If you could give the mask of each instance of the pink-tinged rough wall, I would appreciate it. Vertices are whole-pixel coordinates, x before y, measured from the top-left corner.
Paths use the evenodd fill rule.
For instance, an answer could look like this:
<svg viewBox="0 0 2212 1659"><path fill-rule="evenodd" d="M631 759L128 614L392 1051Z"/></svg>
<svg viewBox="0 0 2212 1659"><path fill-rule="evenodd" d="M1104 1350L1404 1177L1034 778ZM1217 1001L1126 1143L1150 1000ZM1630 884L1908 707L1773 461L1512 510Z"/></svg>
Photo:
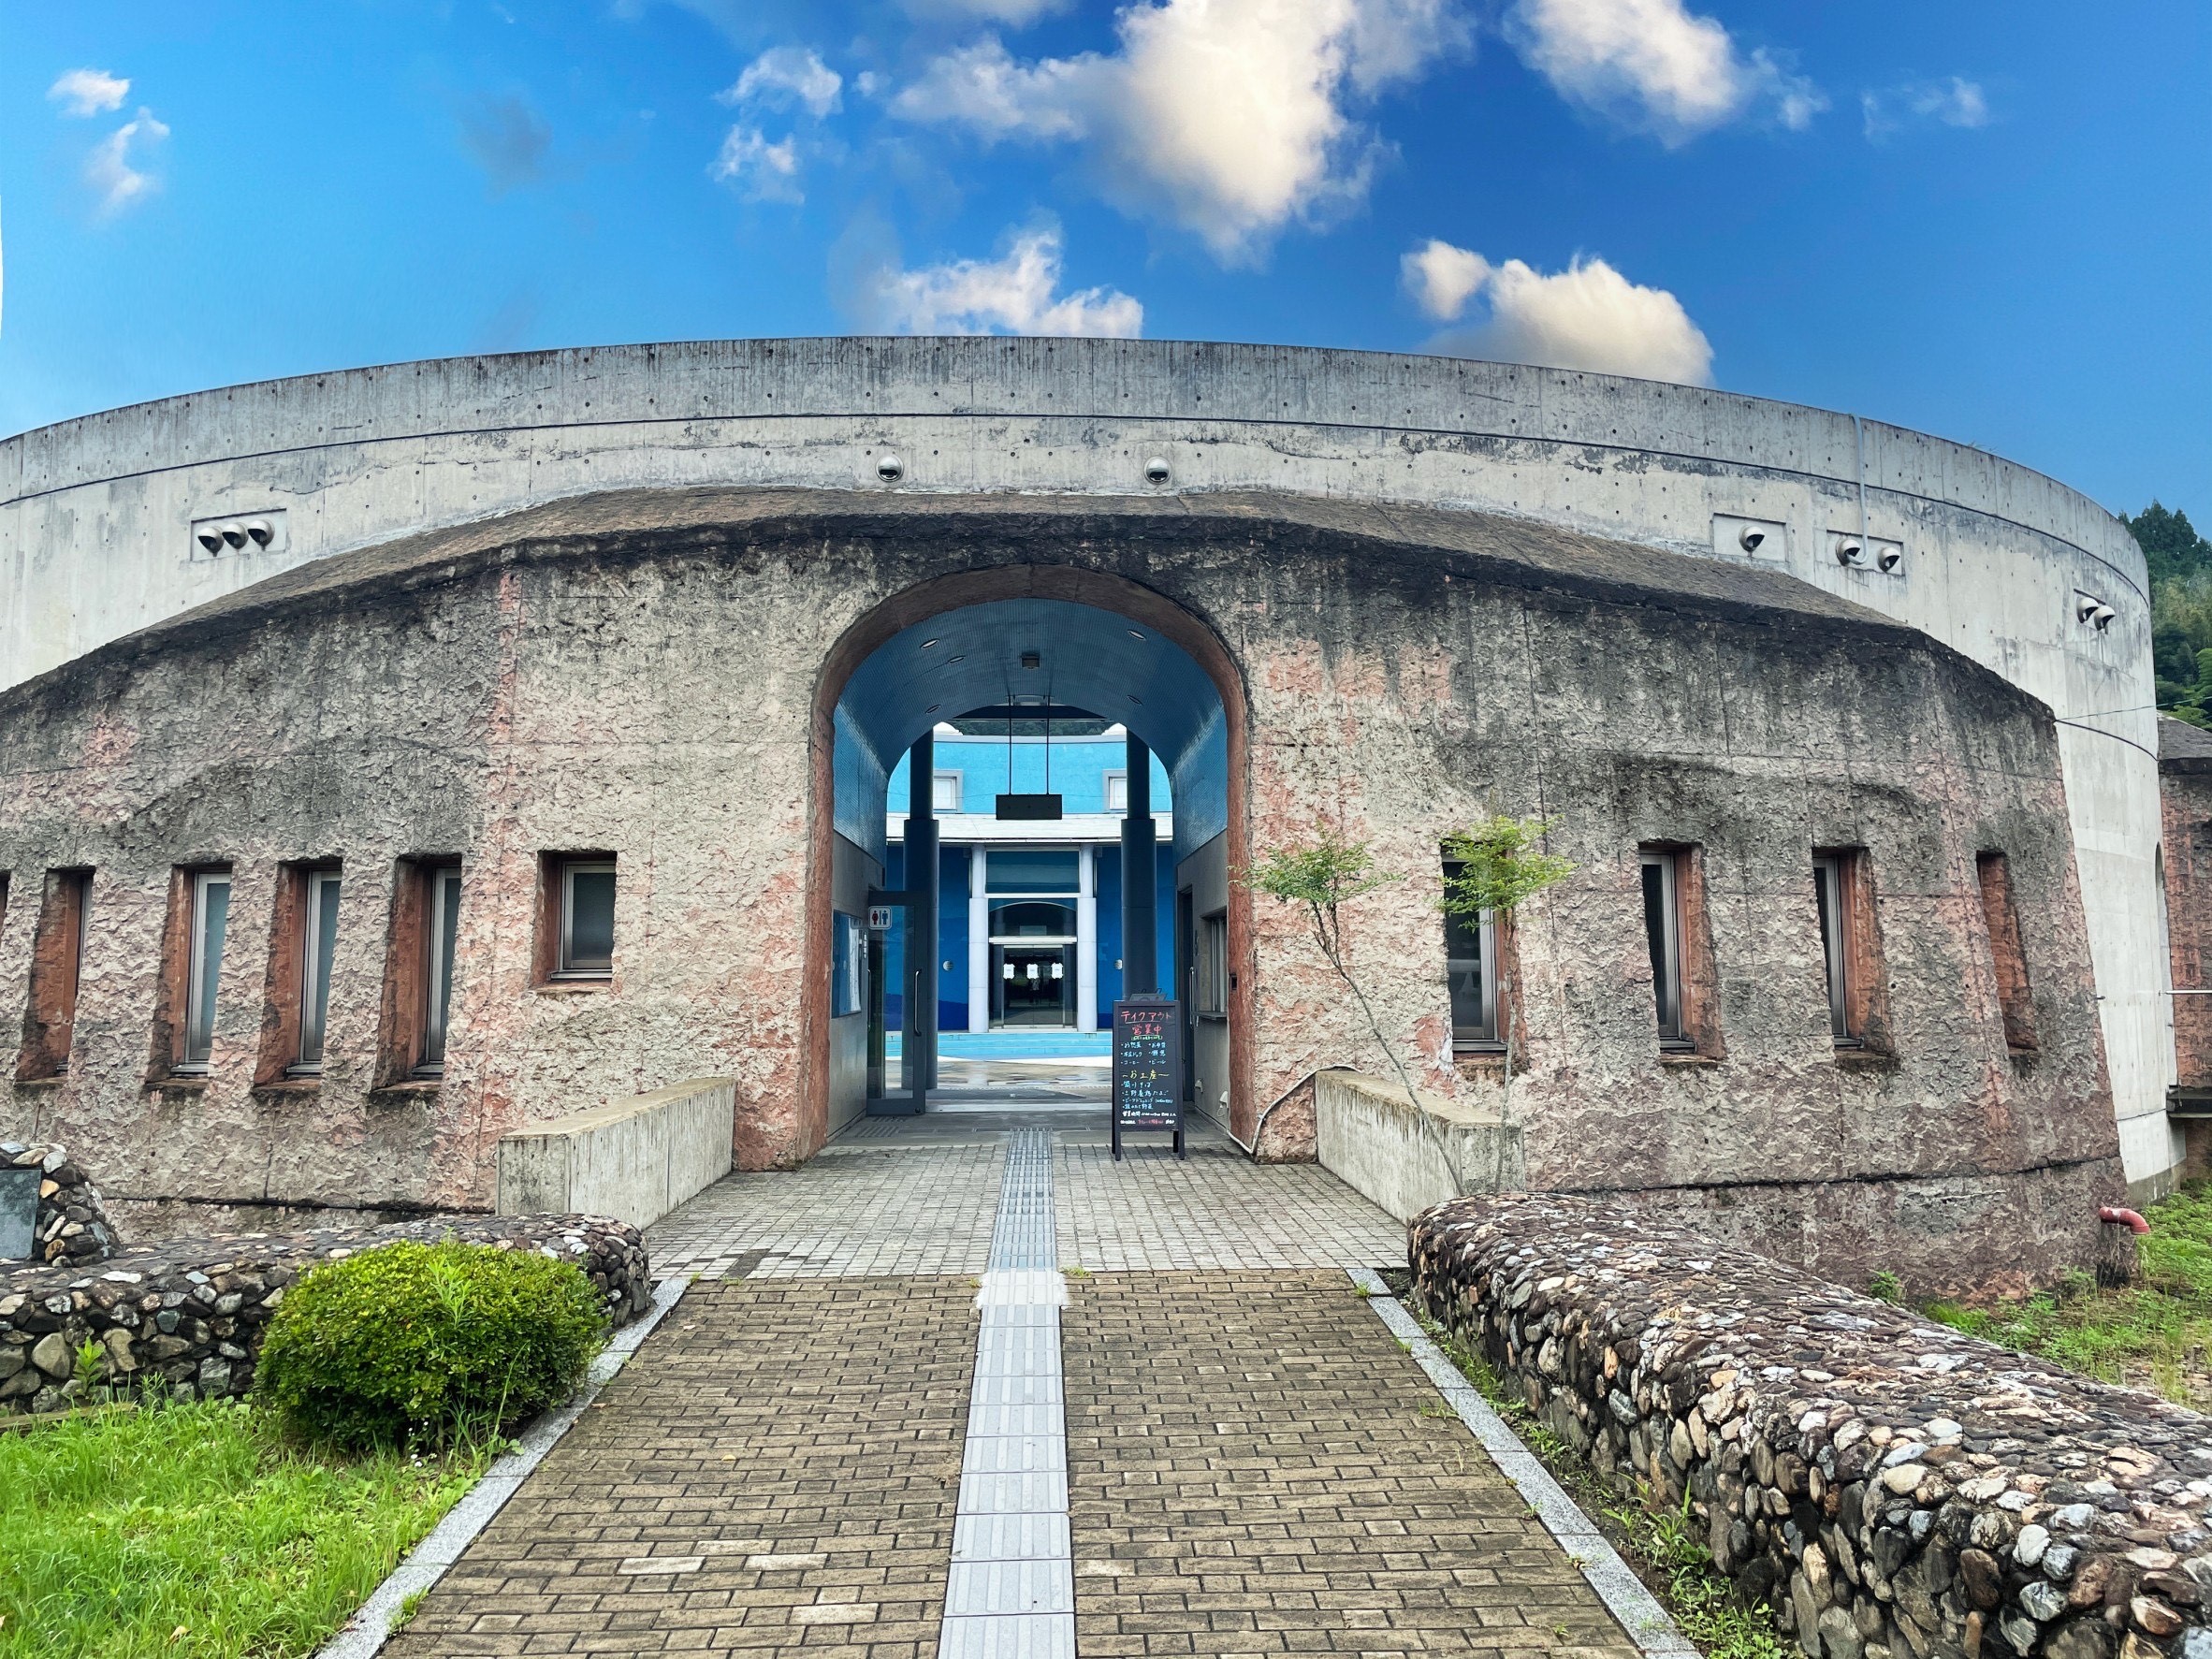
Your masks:
<svg viewBox="0 0 2212 1659"><path fill-rule="evenodd" d="M1594 541L1516 521L1258 497L1137 502L804 497L675 490L595 498L299 571L8 693L0 714L0 851L18 895L0 924L0 987L24 993L39 872L66 865L95 869L74 1054L65 1080L13 1089L0 1129L66 1140L117 1199L168 1206L482 1204L501 1132L689 1075L735 1076L743 1167L790 1165L817 1151L826 1128L829 708L871 643L942 608L1025 592L1109 605L1171 635L1214 675L1230 716L1229 861L1310 837L1317 822L1369 842L1391 881L1347 913L1349 957L1387 1039L1424 1088L1500 1105L1523 1130L1533 1186L1625 1195L1846 1278L1885 1267L1950 1289L2044 1277L2095 1254L2094 1201L2118 1192L2118 1169L2053 730L2043 707L1928 639L1782 577ZM1391 1075L1366 1021L1289 913L1231 883L1230 1127L1266 1157L1312 1156L1311 1076L1331 1064ZM1577 872L1521 915L1515 950L1525 1069L1463 1077L1450 1056L1437 851L1445 835L1491 810L1544 817ZM378 1090L377 1025L396 860L444 854L465 861L453 1041L439 1085ZM327 1070L313 1088L252 1087L279 862L342 857L345 870ZM213 1067L204 1086L168 1084L148 1058L171 868L218 861L237 872ZM1658 1053L1636 858L1653 840L1699 849L1720 1055L1684 1064ZM1891 1017L1885 1052L1840 1055L1829 1036L1810 865L1812 847L1866 848L1878 905ZM533 982L543 855L613 851L619 870L614 979L586 990ZM2008 855L2039 1041L2031 1056L2006 1053L1973 860L1988 849Z"/></svg>

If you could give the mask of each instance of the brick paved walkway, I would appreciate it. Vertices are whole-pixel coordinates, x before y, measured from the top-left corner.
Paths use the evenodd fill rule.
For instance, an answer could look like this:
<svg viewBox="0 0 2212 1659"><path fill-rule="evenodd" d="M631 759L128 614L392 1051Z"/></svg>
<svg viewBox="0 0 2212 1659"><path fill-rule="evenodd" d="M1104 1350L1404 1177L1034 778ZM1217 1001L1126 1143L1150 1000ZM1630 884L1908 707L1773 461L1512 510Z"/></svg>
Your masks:
<svg viewBox="0 0 2212 1659"><path fill-rule="evenodd" d="M960 1122L866 1124L799 1171L722 1181L650 1230L656 1271L703 1276L386 1651L400 1659L548 1653L793 1652L832 1659L1026 1659L1066 1652L1068 1553L1044 1561L1072 1539L1074 1652L1082 1658L1296 1652L1537 1654L1559 1659L1634 1659L1637 1652L1579 1573L1342 1272L1403 1259L1403 1229L1315 1166L1255 1166L1210 1134L1184 1163L1149 1145L1114 1165L1095 1115L977 1114ZM1020 1128L1051 1174L1050 1224L1030 1251L1071 1269L1064 1315L1016 1317L1059 1333L1027 1385L994 1375L981 1385L978 1298L1006 1300L991 1250L1010 1137ZM991 1440L1057 1423L970 1419L977 1387L1064 1406L1065 1439L1051 1434L1072 1525L1047 1514L998 1517L980 1487L955 1533L964 1486L1003 1477ZM1061 1279L1021 1271L1013 1301L1056 1300ZM1049 1621L997 1616L1015 1606L1059 1611Z"/></svg>
<svg viewBox="0 0 2212 1659"><path fill-rule="evenodd" d="M951 1554L977 1316L965 1278L695 1284L632 1362L422 1605L413 1623L385 1652L398 1659L558 1653L795 1652L850 1659L930 1659L935 1652Z"/></svg>
<svg viewBox="0 0 2212 1659"><path fill-rule="evenodd" d="M1075 1282L1063 1321L1079 1653L1093 1656L1317 1652L1633 1655L1637 1652L1594 1592L1341 1273L1113 1274Z"/></svg>

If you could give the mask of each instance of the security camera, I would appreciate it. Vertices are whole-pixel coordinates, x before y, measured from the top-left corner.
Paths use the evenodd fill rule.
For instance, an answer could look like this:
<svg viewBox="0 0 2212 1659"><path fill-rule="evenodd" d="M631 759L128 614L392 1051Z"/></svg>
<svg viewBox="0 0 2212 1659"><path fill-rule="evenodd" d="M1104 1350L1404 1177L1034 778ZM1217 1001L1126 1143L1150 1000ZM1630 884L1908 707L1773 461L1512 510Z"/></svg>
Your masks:
<svg viewBox="0 0 2212 1659"><path fill-rule="evenodd" d="M895 453L887 453L879 458L876 466L878 476L885 482L895 482L903 476L903 462Z"/></svg>
<svg viewBox="0 0 2212 1659"><path fill-rule="evenodd" d="M1165 485L1170 479L1170 469L1166 458L1155 456L1147 460L1144 470L1144 475L1147 481L1156 486Z"/></svg>
<svg viewBox="0 0 2212 1659"><path fill-rule="evenodd" d="M202 524L195 531L195 538L211 556L219 553L224 545L224 536L219 527L213 524Z"/></svg>
<svg viewBox="0 0 2212 1659"><path fill-rule="evenodd" d="M223 539L233 548L240 548L246 544L247 534L242 524L237 521L226 521L218 527Z"/></svg>
<svg viewBox="0 0 2212 1659"><path fill-rule="evenodd" d="M1856 565L1862 562L1864 552L1863 543L1850 536L1839 536L1834 546L1839 564Z"/></svg>
<svg viewBox="0 0 2212 1659"><path fill-rule="evenodd" d="M266 548L273 539L274 531L269 520L261 518L245 520L243 527L246 536L258 546Z"/></svg>
<svg viewBox="0 0 2212 1659"><path fill-rule="evenodd" d="M1739 531L1738 539L1740 546L1748 553L1754 553L1766 539L1767 532L1761 528L1747 525Z"/></svg>
<svg viewBox="0 0 2212 1659"><path fill-rule="evenodd" d="M1885 547L1877 556L1876 564L1884 574L1892 574L1899 568L1902 559L1902 549L1896 547Z"/></svg>

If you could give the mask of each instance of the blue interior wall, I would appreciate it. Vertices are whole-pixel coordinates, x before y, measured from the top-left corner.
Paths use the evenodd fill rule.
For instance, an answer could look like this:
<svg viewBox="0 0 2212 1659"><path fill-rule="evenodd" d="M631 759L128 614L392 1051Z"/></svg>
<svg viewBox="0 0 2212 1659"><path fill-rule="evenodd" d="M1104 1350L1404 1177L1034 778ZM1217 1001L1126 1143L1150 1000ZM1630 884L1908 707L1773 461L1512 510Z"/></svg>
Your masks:
<svg viewBox="0 0 2212 1659"><path fill-rule="evenodd" d="M969 910L968 903L970 848L940 846L939 936L939 1030L966 1030L969 1020L968 980Z"/></svg>
<svg viewBox="0 0 2212 1659"><path fill-rule="evenodd" d="M1096 855L1097 926L1098 1023L1102 1030L1111 1024L1113 1004L1123 995L1122 950L1122 854L1119 846L1101 847ZM1162 980L1172 979L1175 851L1168 842L1156 844L1156 961Z"/></svg>
<svg viewBox="0 0 2212 1659"><path fill-rule="evenodd" d="M963 812L991 816L999 793L1059 793L1068 814L1104 814L1106 774L1126 770L1126 746L1122 740L1055 739L1051 746L1048 791L1045 747L1041 740L1017 738L1012 748L1012 787L1009 789L1009 749L1003 738L939 739L935 745L934 770L961 774ZM903 753L888 778L887 798L891 814L903 817L909 800L907 779L910 771L910 750ZM1152 805L1156 813L1173 810L1173 791L1167 768L1157 754L1152 757Z"/></svg>

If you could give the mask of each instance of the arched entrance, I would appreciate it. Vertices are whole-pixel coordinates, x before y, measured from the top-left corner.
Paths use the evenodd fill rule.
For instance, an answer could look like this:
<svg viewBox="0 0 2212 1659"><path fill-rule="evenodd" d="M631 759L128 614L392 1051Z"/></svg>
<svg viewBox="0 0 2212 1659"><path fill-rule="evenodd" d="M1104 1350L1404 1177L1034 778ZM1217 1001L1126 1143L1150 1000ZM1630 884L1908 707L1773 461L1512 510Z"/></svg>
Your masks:
<svg viewBox="0 0 2212 1659"><path fill-rule="evenodd" d="M1010 757L942 822L952 836L987 840L1013 830L1029 848L1067 846L1081 895L1045 880L1029 908L975 883L973 929L948 911L949 955L933 931L924 941L943 984L942 1009L971 1032L1035 1022L1089 1030L1110 1006L1120 963L1102 954L1091 974L1092 934L1076 932L1077 909L1096 904L1084 838L1128 804L1070 798L1065 821L1013 825L985 821L995 795L1026 791L1035 760L1017 765L1011 753L1016 723L1028 735L1041 718L1082 719L1093 739L1125 731L1157 755L1177 806L1158 913L1175 920L1161 937L1157 984L1185 1001L1193 1075L1204 1084L1192 1107L1250 1139L1250 900L1230 877L1245 863L1246 718L1243 678L1227 647L1204 621L1155 591L1124 578L1062 566L1019 566L938 578L887 599L846 631L825 659L813 701L801 1136L808 1156L857 1112L871 1058L881 1082L882 1048L866 1038L872 1011L857 1004L855 909L888 866L921 872L939 867L914 837L937 837L938 822L917 825L907 846L890 839L885 814L903 815L910 801L888 799L889 781L940 733L948 742L984 730L1008 731ZM946 855L963 872L1015 862L981 845ZM1000 929L1037 932L1059 899L1070 927L1034 942Z"/></svg>

